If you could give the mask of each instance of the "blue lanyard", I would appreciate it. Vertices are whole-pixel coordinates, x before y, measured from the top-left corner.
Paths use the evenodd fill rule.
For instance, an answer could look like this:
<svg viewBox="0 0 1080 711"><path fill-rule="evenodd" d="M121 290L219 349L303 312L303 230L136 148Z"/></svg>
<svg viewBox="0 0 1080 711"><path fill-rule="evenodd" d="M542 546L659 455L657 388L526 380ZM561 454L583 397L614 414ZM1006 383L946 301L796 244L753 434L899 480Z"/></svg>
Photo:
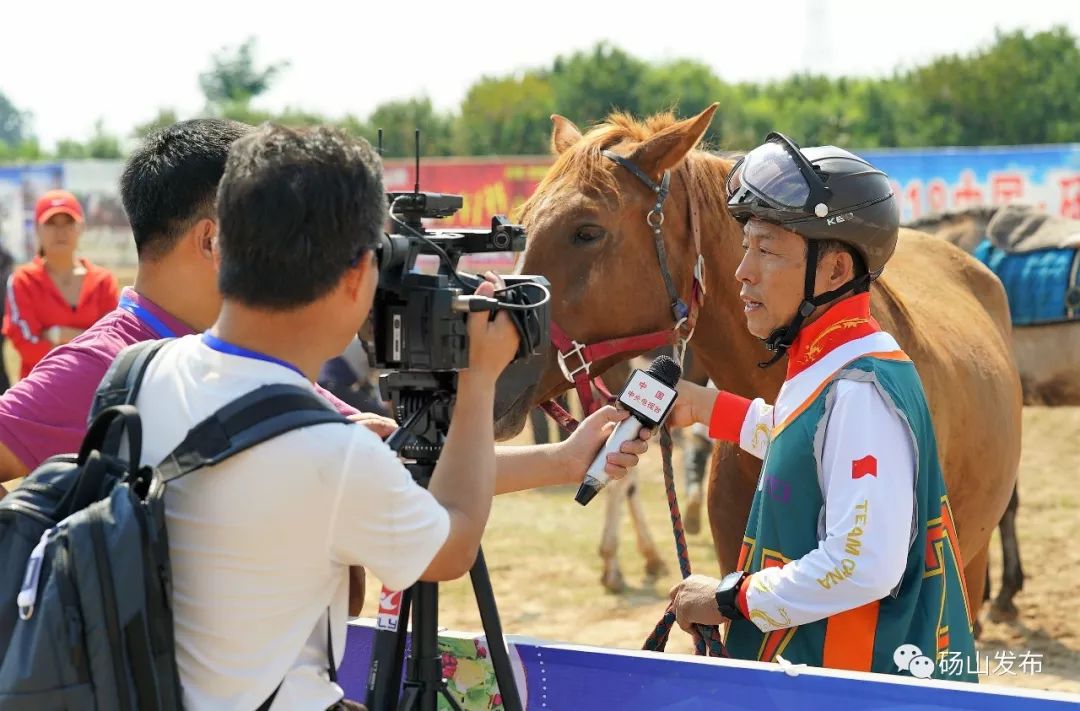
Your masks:
<svg viewBox="0 0 1080 711"><path fill-rule="evenodd" d="M283 360L227 342L207 331L202 334L202 340L205 345L218 352L272 363L283 366L306 378L301 370L294 365Z"/></svg>
<svg viewBox="0 0 1080 711"><path fill-rule="evenodd" d="M125 293L119 301L118 308L125 310L132 314L147 326L160 338L172 338L176 336L175 332L167 326L158 318L143 306L137 303L129 294Z"/></svg>

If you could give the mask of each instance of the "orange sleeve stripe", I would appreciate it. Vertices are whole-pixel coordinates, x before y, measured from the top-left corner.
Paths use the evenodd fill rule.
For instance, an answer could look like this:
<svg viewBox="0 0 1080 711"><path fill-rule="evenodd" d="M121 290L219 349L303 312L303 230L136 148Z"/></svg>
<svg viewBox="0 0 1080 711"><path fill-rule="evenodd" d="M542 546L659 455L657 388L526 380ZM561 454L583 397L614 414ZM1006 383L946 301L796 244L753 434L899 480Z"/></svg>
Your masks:
<svg viewBox="0 0 1080 711"><path fill-rule="evenodd" d="M709 438L736 443L740 443L742 426L751 404L751 400L726 391L720 391L714 402L709 425Z"/></svg>
<svg viewBox="0 0 1080 711"><path fill-rule="evenodd" d="M846 611L828 618L826 627L822 667L855 671L870 671L872 663L876 628L879 615L880 601L875 601L866 605Z"/></svg>

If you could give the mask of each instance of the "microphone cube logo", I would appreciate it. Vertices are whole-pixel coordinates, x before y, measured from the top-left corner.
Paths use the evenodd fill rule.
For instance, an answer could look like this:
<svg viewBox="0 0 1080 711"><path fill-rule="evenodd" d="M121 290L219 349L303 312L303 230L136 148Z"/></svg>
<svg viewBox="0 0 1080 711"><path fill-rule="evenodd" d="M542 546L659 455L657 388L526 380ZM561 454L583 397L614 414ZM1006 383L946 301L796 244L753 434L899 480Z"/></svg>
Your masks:
<svg viewBox="0 0 1080 711"><path fill-rule="evenodd" d="M676 391L648 373L640 370L635 372L618 398L621 404L651 422L658 423L662 421L676 396Z"/></svg>

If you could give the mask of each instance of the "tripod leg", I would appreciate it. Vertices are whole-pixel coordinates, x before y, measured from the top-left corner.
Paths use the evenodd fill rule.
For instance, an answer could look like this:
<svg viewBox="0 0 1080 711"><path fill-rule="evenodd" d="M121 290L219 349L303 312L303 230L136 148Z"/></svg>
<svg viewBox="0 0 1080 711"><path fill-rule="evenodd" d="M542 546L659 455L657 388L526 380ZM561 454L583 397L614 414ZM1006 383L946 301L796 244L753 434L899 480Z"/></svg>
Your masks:
<svg viewBox="0 0 1080 711"><path fill-rule="evenodd" d="M504 638L493 591L482 548L478 552L476 561L470 571L470 575L490 653L495 674L505 711L524 711L521 702Z"/></svg>
<svg viewBox="0 0 1080 711"><path fill-rule="evenodd" d="M401 675L405 657L405 647L413 587L402 592L396 630L379 629L376 633L372 654L365 705L370 711L389 711L394 708L401 689Z"/></svg>
<svg viewBox="0 0 1080 711"><path fill-rule="evenodd" d="M418 698L420 691L419 687L409 687L404 690L396 711L412 711L418 707Z"/></svg>
<svg viewBox="0 0 1080 711"><path fill-rule="evenodd" d="M448 703L454 711L464 711L460 705L453 696L447 689L444 685L440 690L442 693L444 698Z"/></svg>
<svg viewBox="0 0 1080 711"><path fill-rule="evenodd" d="M438 646L438 583L419 582L414 586L412 640L412 653L410 658L404 687L407 696L413 690L416 695L416 707L421 711L437 711L438 694L442 686L442 669L441 656Z"/></svg>

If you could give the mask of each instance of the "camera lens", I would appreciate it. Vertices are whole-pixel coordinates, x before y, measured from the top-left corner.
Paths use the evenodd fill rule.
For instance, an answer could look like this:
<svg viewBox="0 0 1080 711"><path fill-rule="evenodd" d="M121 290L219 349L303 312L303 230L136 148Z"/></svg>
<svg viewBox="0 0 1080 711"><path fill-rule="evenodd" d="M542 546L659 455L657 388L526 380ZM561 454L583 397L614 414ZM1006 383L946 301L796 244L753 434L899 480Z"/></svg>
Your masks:
<svg viewBox="0 0 1080 711"><path fill-rule="evenodd" d="M508 250L511 244L511 239L509 234L503 229L496 229L492 235L492 243L495 248L502 250Z"/></svg>

